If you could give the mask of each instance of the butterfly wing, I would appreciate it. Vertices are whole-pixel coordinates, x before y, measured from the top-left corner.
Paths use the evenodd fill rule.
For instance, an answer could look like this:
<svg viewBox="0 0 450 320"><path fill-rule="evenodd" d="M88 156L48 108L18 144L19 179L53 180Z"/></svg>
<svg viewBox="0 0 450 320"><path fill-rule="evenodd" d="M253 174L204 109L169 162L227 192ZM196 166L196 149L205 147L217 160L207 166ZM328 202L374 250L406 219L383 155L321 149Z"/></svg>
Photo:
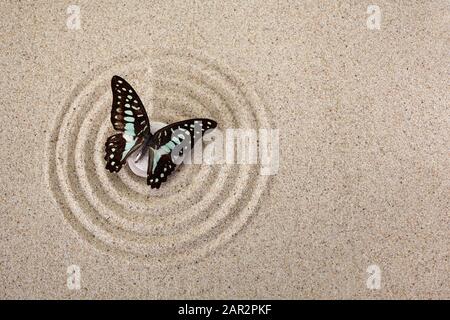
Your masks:
<svg viewBox="0 0 450 320"><path fill-rule="evenodd" d="M149 154L150 152L149 160L151 159L153 161L149 161L147 172L147 184L151 186L151 188L155 188L159 189L160 185L167 180L167 177L175 170L176 166L172 160L172 158L170 154L159 155L158 158L158 153L155 149L149 148ZM157 156L157 163L154 167L151 165Z"/></svg>
<svg viewBox="0 0 450 320"><path fill-rule="evenodd" d="M105 144L105 150L106 154L104 158L107 162L106 167L110 172L116 172L120 171L121 167L125 162L127 157L138 148L143 143L144 139L143 137L139 137L133 140L128 141L123 137L126 136L122 133L118 133L109 137Z"/></svg>
<svg viewBox="0 0 450 320"><path fill-rule="evenodd" d="M148 169L147 184L151 186L151 188L159 188L162 182L166 181L168 176L175 170L176 166L172 158L172 152L176 146L181 144L186 138L190 143L183 148L192 148L195 144L204 134L208 130L216 128L218 124L214 121L209 119L190 119L183 121L177 122L167 126L157 131L152 138L152 146L149 151L150 152ZM183 154L183 150L182 147L179 153L178 156Z"/></svg>
<svg viewBox="0 0 450 320"><path fill-rule="evenodd" d="M144 137L150 135L150 124L144 107L138 95L129 83L119 76L113 76L111 83L113 98L111 114L111 119L114 129L122 132L109 137L105 145L105 149L106 153L105 158L107 162L106 167L110 172L118 172L125 162L127 157L139 147L145 141Z"/></svg>

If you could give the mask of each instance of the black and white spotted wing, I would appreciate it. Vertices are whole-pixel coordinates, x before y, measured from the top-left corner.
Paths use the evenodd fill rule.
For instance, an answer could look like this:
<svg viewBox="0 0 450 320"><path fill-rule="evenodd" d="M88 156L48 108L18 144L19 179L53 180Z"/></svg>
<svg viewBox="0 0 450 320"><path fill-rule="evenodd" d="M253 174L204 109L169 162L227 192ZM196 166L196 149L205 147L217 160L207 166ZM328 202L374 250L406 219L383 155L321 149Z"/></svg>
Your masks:
<svg viewBox="0 0 450 320"><path fill-rule="evenodd" d="M111 82L113 97L111 115L111 119L114 129L122 132L114 135L108 138L105 147L106 154L105 159L107 162L106 168L112 172L118 172L125 162L126 158L144 142L144 137L150 135L150 123L144 107L138 95L129 83L119 76L113 76Z"/></svg>
<svg viewBox="0 0 450 320"><path fill-rule="evenodd" d="M173 156L179 156L183 154L183 150L191 149L200 138L209 130L217 127L217 123L209 119L190 119L183 121L174 123L159 130L153 135L151 145L149 149L149 159L147 183L152 188L159 188L162 182L166 181L168 176L175 170L176 165L172 160L173 152L179 150L179 154ZM190 143L183 143L187 138Z"/></svg>

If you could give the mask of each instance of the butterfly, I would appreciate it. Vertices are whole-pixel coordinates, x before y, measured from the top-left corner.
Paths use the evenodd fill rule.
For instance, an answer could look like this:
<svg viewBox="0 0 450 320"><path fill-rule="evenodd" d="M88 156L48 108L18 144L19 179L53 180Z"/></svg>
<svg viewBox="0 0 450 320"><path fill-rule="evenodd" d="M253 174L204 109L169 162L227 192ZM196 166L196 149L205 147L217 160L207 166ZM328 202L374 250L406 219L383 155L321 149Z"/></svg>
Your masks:
<svg viewBox="0 0 450 320"><path fill-rule="evenodd" d="M217 122L211 119L201 118L191 119L173 123L164 127L152 134L150 130L150 123L144 107L138 95L129 83L119 76L112 76L111 85L113 97L112 101L111 120L114 130L121 131L109 137L105 144L105 152L106 168L111 172L119 172L129 156L140 148L140 151L135 161L139 160L147 154L149 158L147 173L147 184L158 189L167 178L175 169L178 164L177 157L182 157L185 152L191 150L194 145L207 131L217 127Z"/></svg>

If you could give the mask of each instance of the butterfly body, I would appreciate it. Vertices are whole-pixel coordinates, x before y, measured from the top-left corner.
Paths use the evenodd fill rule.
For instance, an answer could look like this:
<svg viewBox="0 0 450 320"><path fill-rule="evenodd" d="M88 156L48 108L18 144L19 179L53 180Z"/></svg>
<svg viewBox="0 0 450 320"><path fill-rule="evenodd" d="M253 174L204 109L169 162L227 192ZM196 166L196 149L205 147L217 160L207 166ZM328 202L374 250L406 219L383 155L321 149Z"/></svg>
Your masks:
<svg viewBox="0 0 450 320"><path fill-rule="evenodd" d="M145 155L148 151L149 147L150 149L150 145L152 142L152 136L147 134L147 135L144 136L144 141L141 149L138 155L135 160L135 162L137 162L141 160Z"/></svg>
<svg viewBox="0 0 450 320"><path fill-rule="evenodd" d="M208 130L216 128L217 124L214 120L202 118L191 119L173 123L162 128L152 134L150 130L150 123L144 107L139 97L132 87L122 77L114 76L111 82L113 101L111 113L111 119L114 129L122 132L109 137L105 144L105 152L106 168L111 172L118 172L125 163L127 158L136 151L140 149L139 153L135 160L136 162L148 155L147 183L153 188L159 188L162 182L166 181L168 176L174 171L177 165L173 160L186 153Z"/></svg>

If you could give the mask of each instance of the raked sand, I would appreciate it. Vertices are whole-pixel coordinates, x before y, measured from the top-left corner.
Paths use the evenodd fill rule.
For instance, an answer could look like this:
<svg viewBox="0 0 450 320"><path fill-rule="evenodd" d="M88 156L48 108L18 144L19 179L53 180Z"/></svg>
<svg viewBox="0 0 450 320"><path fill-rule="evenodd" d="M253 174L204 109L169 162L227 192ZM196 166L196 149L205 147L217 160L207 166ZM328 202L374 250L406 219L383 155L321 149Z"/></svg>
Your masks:
<svg viewBox="0 0 450 320"><path fill-rule="evenodd" d="M194 1L96 1L78 1L74 8L66 1L36 1L25 4L7 0L1 3L1 128L2 144L0 174L1 183L0 298L153 298L450 298L449 125L449 9L447 1L381 1L373 2L345 1ZM220 129L279 129L279 167L276 175L261 175L261 164L182 165L159 190L152 190L126 167L117 176L104 169L103 148L106 138L114 132L110 122L111 95L110 78L116 74L128 79L140 96L152 120L167 123L193 117L208 117L218 121ZM367 6L378 5L382 18L378 29L366 21L374 11Z"/></svg>

